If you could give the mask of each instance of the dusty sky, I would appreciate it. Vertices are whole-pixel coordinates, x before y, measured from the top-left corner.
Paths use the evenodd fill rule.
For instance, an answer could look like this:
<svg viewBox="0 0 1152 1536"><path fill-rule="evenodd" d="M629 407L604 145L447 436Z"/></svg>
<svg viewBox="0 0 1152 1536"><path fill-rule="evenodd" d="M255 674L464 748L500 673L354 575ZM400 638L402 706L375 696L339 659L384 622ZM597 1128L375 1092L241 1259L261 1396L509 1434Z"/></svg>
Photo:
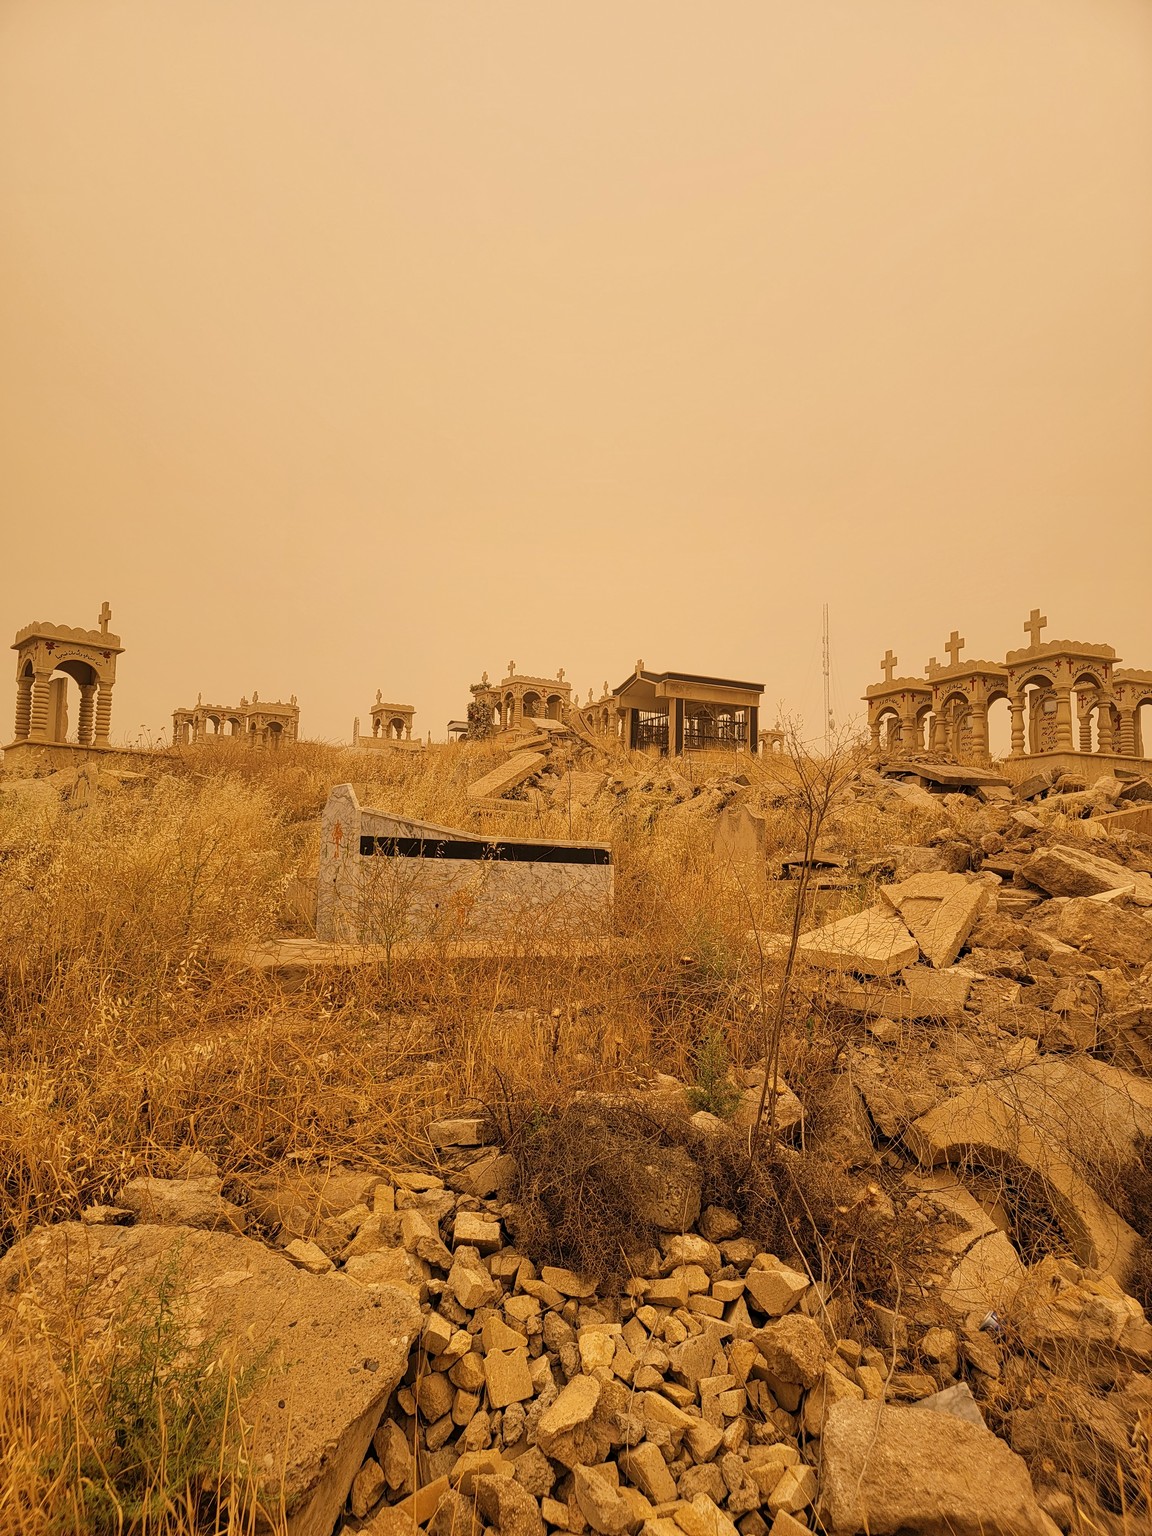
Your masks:
<svg viewBox="0 0 1152 1536"><path fill-rule="evenodd" d="M0 632L36 619L91 624L106 597L124 642L113 735L162 732L174 705L299 694L304 734L345 740L376 694L417 705L417 731L441 735L483 670L566 671L582 693L646 664L764 680L769 718L779 701L820 729L820 607L830 603L836 707L849 717L887 645L915 672L958 626L972 656L1001 658L1036 603L1050 616L1047 636L1111 641L1130 664L1152 667L1152 7L1144 0L585 0L573 6L530 0L0 0Z"/></svg>

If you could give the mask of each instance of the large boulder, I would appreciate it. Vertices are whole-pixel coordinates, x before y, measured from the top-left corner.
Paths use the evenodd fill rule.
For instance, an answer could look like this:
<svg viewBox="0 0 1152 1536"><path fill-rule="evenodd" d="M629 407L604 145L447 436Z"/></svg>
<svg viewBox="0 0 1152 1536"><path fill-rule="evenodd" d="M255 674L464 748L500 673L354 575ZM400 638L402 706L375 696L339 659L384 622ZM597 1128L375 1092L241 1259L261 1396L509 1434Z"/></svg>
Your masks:
<svg viewBox="0 0 1152 1536"><path fill-rule="evenodd" d="M1036 851L1020 868L1019 873L1024 880L1056 897L1085 897L1128 887L1142 891L1152 887L1152 876L1128 869L1123 865L1077 846L1065 844L1056 844Z"/></svg>
<svg viewBox="0 0 1152 1536"><path fill-rule="evenodd" d="M821 1439L821 1515L830 1536L888 1536L915 1532L917 1536L1057 1536L1056 1528L1038 1505L1025 1462L989 1430L954 1415L868 1401L842 1400L830 1408Z"/></svg>
<svg viewBox="0 0 1152 1536"><path fill-rule="evenodd" d="M143 1176L131 1180L120 1192L118 1204L146 1223L162 1226L176 1226L244 1232L246 1222L244 1210L222 1197L222 1180L214 1176L168 1179Z"/></svg>
<svg viewBox="0 0 1152 1536"><path fill-rule="evenodd" d="M391 1393L406 1368L410 1347L420 1328L420 1310L410 1294L386 1289L368 1291L337 1274L312 1276L256 1242L228 1233L168 1226L121 1227L65 1223L38 1228L0 1259L0 1334L11 1348L23 1348L41 1380L61 1365L51 1356L51 1340L65 1319L90 1343L131 1312L159 1285L171 1285L185 1338L217 1338L225 1368L255 1365L243 1413L251 1428L251 1464L261 1471L263 1499L273 1508L283 1501L290 1536L329 1536Z"/></svg>
<svg viewBox="0 0 1152 1536"><path fill-rule="evenodd" d="M1093 898L1076 898L1060 903L1051 903L1052 911L1041 913L1037 925L1060 940L1089 956L1099 964L1142 966L1152 960L1152 921L1137 912L1123 910L1114 903L1104 903Z"/></svg>

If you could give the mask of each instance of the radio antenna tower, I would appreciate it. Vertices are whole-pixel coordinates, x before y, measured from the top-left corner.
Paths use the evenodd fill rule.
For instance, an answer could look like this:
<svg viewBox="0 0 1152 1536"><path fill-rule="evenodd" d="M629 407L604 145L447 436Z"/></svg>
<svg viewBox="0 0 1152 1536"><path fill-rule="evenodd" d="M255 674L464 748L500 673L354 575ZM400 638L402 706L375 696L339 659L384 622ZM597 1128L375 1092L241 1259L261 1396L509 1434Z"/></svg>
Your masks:
<svg viewBox="0 0 1152 1536"><path fill-rule="evenodd" d="M823 629L822 633L824 729L826 751L831 751L832 738L835 734L835 725L831 700L831 668L829 606L826 602L823 606Z"/></svg>

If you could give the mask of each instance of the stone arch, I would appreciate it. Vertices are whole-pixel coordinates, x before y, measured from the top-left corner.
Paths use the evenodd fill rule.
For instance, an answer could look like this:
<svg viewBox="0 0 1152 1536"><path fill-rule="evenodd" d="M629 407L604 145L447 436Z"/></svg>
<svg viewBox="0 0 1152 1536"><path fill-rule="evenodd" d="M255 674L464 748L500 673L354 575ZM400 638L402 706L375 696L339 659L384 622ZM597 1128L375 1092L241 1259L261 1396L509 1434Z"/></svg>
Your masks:
<svg viewBox="0 0 1152 1536"><path fill-rule="evenodd" d="M872 724L882 750L887 753L896 753L901 746L902 736L900 715L894 703L884 703L876 710Z"/></svg>
<svg viewBox="0 0 1152 1536"><path fill-rule="evenodd" d="M504 729L510 729L514 722L514 714L515 702L513 693L509 691L504 695L503 704L503 715L500 723Z"/></svg>
<svg viewBox="0 0 1152 1536"><path fill-rule="evenodd" d="M264 735L266 744L275 749L280 747L282 742L284 729L282 722L273 720L266 725Z"/></svg>
<svg viewBox="0 0 1152 1536"><path fill-rule="evenodd" d="M527 719L534 719L538 717L542 706L541 695L534 690L528 690L523 694L522 703L522 718Z"/></svg>
<svg viewBox="0 0 1152 1536"><path fill-rule="evenodd" d="M1011 754L1011 720L1007 690L1002 688L992 690L989 694L987 704L987 732L989 756L995 760L1002 760Z"/></svg>
<svg viewBox="0 0 1152 1536"><path fill-rule="evenodd" d="M546 699L545 712L548 719L559 721L562 717L563 703L562 695L557 694L550 694Z"/></svg>
<svg viewBox="0 0 1152 1536"><path fill-rule="evenodd" d="M1026 706L1026 752L1034 754L1056 750L1056 729L1057 697L1055 689L1055 677L1045 669L1035 669L1019 683L1017 691Z"/></svg>
<svg viewBox="0 0 1152 1536"><path fill-rule="evenodd" d="M926 746L931 751L937 727L937 718L934 706L931 702L926 702L919 705L916 710L914 723L915 737L915 745L918 749Z"/></svg>
<svg viewBox="0 0 1152 1536"><path fill-rule="evenodd" d="M1152 755L1152 689L1136 698L1133 707L1134 756L1141 757Z"/></svg>
<svg viewBox="0 0 1152 1536"><path fill-rule="evenodd" d="M971 725L971 700L963 689L953 688L939 701L936 711L936 724L937 750L959 758L972 753Z"/></svg>
<svg viewBox="0 0 1152 1536"><path fill-rule="evenodd" d="M405 731L405 723L403 718L399 716L393 716L389 723L389 736L394 740L400 740L404 739Z"/></svg>
<svg viewBox="0 0 1152 1536"><path fill-rule="evenodd" d="M1072 708L1073 748L1085 754L1100 750L1100 711L1108 707L1105 685L1101 677L1090 669L1082 669L1071 683ZM1109 716L1104 735L1108 735Z"/></svg>
<svg viewBox="0 0 1152 1536"><path fill-rule="evenodd" d="M92 739L94 704L99 677L96 667L87 661L74 657L63 659L56 664L49 679L48 740L61 743L73 740L80 744L89 744Z"/></svg>

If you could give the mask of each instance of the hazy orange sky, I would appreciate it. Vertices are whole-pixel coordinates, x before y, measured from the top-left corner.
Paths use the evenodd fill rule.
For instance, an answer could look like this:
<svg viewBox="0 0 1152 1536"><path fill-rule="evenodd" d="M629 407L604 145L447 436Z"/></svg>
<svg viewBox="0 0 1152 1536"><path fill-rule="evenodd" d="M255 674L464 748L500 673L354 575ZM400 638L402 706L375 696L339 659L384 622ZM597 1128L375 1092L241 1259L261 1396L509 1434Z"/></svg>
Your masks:
<svg viewBox="0 0 1152 1536"><path fill-rule="evenodd" d="M113 736L166 730L174 705L299 694L303 734L345 740L376 695L417 705L416 731L441 736L483 670L566 671L581 693L647 665L764 680L769 718L779 701L820 728L820 606L830 603L837 713L851 716L887 645L915 672L958 626L973 657L1002 658L1036 603L1050 616L1047 636L1111 641L1129 664L1152 667L1152 7L1147 0L624 0L568 6L533 0L0 0L0 633L36 619L90 625L106 597L124 641Z"/></svg>

